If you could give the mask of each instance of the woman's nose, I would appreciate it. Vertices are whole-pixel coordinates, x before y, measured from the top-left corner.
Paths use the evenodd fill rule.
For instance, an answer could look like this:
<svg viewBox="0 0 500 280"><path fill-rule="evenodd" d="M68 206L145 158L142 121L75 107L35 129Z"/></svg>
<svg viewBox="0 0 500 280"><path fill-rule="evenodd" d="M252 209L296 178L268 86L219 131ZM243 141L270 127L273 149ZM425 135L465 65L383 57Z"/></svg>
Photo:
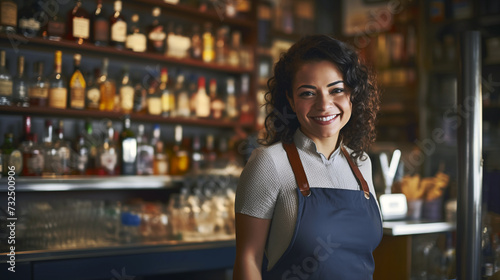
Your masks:
<svg viewBox="0 0 500 280"><path fill-rule="evenodd" d="M316 101L315 103L316 109L323 111L327 110L328 109L333 106L333 97L326 91L327 92L322 91L321 93L317 95Z"/></svg>

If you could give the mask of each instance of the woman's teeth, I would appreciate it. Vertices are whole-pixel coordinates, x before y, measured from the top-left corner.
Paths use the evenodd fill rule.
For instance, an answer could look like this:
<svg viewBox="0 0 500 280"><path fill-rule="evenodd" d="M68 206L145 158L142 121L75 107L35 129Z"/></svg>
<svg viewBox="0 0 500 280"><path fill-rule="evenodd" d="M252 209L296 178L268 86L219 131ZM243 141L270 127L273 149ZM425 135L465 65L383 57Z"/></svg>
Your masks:
<svg viewBox="0 0 500 280"><path fill-rule="evenodd" d="M338 115L330 115L332 116L322 117L313 117L313 119L320 121L327 122L325 121L329 121L336 117Z"/></svg>

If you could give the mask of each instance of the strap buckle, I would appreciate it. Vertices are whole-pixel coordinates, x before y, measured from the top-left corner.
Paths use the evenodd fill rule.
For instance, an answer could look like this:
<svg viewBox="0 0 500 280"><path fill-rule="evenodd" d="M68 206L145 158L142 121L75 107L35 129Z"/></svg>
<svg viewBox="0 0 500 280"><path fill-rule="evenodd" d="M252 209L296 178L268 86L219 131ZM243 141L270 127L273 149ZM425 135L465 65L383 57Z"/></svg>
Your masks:
<svg viewBox="0 0 500 280"><path fill-rule="evenodd" d="M370 199L370 193L368 191L364 191L364 195L366 199Z"/></svg>

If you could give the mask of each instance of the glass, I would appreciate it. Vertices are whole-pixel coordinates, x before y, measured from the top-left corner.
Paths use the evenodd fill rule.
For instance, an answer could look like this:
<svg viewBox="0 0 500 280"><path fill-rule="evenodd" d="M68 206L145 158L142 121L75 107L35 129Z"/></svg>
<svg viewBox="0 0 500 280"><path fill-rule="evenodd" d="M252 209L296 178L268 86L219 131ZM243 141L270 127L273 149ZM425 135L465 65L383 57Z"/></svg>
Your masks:
<svg viewBox="0 0 500 280"><path fill-rule="evenodd" d="M28 80L25 75L25 61L24 56L18 56L18 71L17 75L13 78L13 102L16 106L25 107L29 107L28 84Z"/></svg>
<svg viewBox="0 0 500 280"><path fill-rule="evenodd" d="M74 70L72 75L69 81L70 99L70 108L75 109L84 109L85 107L86 83L85 78L80 70L81 56L80 54L74 54Z"/></svg>
<svg viewBox="0 0 500 280"><path fill-rule="evenodd" d="M29 98L30 106L40 107L44 107L48 105L49 86L49 82L47 78L43 75L44 67L44 62L40 61L34 64L34 77L31 82L29 86L28 93Z"/></svg>
<svg viewBox="0 0 500 280"><path fill-rule="evenodd" d="M54 73L50 76L49 81L50 86L49 91L48 103L49 107L61 109L65 109L67 105L67 83L65 78L62 74L62 51L56 51L54 58Z"/></svg>

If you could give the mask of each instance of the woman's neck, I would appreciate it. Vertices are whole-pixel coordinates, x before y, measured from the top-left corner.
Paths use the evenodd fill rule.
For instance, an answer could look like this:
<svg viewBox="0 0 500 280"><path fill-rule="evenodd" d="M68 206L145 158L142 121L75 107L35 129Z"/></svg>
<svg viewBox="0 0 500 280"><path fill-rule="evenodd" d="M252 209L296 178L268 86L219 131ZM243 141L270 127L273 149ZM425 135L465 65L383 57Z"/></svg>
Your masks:
<svg viewBox="0 0 500 280"><path fill-rule="evenodd" d="M330 157L338 147L340 143L338 135L337 135L330 137L321 138L313 137L304 133L304 134L314 142L316 146L317 152L322 153L326 158L330 158ZM301 129L302 133L304 132Z"/></svg>

